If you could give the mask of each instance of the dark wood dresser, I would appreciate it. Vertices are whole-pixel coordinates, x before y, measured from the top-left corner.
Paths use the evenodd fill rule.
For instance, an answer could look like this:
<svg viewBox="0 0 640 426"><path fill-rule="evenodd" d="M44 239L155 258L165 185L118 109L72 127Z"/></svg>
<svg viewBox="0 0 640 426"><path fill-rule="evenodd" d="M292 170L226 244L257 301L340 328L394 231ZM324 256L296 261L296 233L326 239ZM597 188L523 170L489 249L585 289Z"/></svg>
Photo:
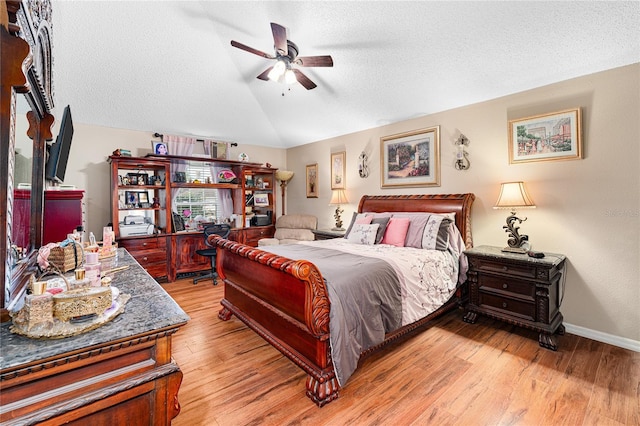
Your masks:
<svg viewBox="0 0 640 426"><path fill-rule="evenodd" d="M525 254L505 253L498 247L481 246L465 251L469 261L468 281L469 289L469 300L464 318L464 322L475 323L478 314L484 315L534 330L539 332L539 344L543 347L554 350L558 348L553 334L564 334L563 317L560 310L564 289L565 255L546 252L544 258L533 258Z"/></svg>
<svg viewBox="0 0 640 426"><path fill-rule="evenodd" d="M112 285L131 297L122 313L111 321L94 330L75 336L58 339L34 339L11 333L9 322L0 325L1 350L0 363L0 425L48 424L99 425L168 425L179 412L178 392L182 379L182 372L171 356L172 337L190 318L165 291L124 249L118 249L117 266L128 266L127 270L114 273Z"/></svg>

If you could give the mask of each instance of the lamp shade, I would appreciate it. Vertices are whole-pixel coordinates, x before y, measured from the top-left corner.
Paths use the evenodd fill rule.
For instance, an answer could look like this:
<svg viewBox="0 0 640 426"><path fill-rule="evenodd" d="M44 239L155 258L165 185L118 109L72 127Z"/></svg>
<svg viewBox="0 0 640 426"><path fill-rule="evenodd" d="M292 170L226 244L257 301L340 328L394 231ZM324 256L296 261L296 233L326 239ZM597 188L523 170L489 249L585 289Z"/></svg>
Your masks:
<svg viewBox="0 0 640 426"><path fill-rule="evenodd" d="M500 194L496 203L493 209L535 208L536 206L525 189L524 182L519 182L510 182L502 183Z"/></svg>
<svg viewBox="0 0 640 426"><path fill-rule="evenodd" d="M332 205L348 204L349 202L344 191L345 190L339 189L341 190L333 190L332 196L329 204Z"/></svg>
<svg viewBox="0 0 640 426"><path fill-rule="evenodd" d="M277 170L276 173L276 179L282 182L287 182L294 176L294 172L285 170Z"/></svg>

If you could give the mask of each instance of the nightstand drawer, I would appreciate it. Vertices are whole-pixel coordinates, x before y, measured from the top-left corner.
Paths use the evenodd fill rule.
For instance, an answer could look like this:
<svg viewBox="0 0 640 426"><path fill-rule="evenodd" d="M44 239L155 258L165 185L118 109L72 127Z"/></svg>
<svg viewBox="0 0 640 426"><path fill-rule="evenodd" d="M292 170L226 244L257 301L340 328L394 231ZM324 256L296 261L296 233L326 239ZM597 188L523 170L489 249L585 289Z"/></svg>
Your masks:
<svg viewBox="0 0 640 426"><path fill-rule="evenodd" d="M514 264L503 262L497 262L486 260L475 260L475 268L479 271L484 271L515 276L536 279L536 269L535 265Z"/></svg>
<svg viewBox="0 0 640 426"><path fill-rule="evenodd" d="M535 321L535 304L532 302L526 302L480 291L479 296L480 307L488 307L499 310L510 315L514 315L522 317L524 319L531 321Z"/></svg>
<svg viewBox="0 0 640 426"><path fill-rule="evenodd" d="M512 279L508 277L503 277L484 275L480 275L478 278L479 289L493 292L497 292L519 298L524 298L531 301L535 300L535 287L533 284Z"/></svg>

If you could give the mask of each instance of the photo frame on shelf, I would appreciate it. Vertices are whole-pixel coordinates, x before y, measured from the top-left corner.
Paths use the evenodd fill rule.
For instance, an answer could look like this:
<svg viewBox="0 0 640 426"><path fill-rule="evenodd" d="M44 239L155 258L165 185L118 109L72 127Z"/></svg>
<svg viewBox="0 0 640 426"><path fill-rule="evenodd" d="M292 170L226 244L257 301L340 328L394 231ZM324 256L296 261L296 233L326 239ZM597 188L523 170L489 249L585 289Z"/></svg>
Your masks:
<svg viewBox="0 0 640 426"><path fill-rule="evenodd" d="M542 161L552 161L578 159L582 159L581 108L575 108L566 110L523 118L509 120L509 164Z"/></svg>
<svg viewBox="0 0 640 426"><path fill-rule="evenodd" d="M255 194L254 195L254 201L253 205L259 207L264 207L269 206L269 194L267 193L257 193Z"/></svg>
<svg viewBox="0 0 640 426"><path fill-rule="evenodd" d="M148 194L145 190L144 192L138 192L138 200L140 204L149 204L149 199Z"/></svg>
<svg viewBox="0 0 640 426"><path fill-rule="evenodd" d="M125 197L126 205L129 206L134 206L134 207L138 205L140 201L139 200L139 192L137 191L125 191Z"/></svg>
<svg viewBox="0 0 640 426"><path fill-rule="evenodd" d="M318 164L317 163L309 165L306 165L306 198L318 198Z"/></svg>
<svg viewBox="0 0 640 426"><path fill-rule="evenodd" d="M331 189L345 189L346 161L346 151L331 153Z"/></svg>
<svg viewBox="0 0 640 426"><path fill-rule="evenodd" d="M430 128L421 129L383 137L381 139L381 188L403 187L440 186L440 129L438 125Z"/></svg>
<svg viewBox="0 0 640 426"><path fill-rule="evenodd" d="M152 141L151 144L152 142L153 153L156 155L167 155L169 154L168 150L168 146L166 142L158 141Z"/></svg>
<svg viewBox="0 0 640 426"><path fill-rule="evenodd" d="M184 172L175 172L174 181L174 182L179 183L186 183L186 173Z"/></svg>

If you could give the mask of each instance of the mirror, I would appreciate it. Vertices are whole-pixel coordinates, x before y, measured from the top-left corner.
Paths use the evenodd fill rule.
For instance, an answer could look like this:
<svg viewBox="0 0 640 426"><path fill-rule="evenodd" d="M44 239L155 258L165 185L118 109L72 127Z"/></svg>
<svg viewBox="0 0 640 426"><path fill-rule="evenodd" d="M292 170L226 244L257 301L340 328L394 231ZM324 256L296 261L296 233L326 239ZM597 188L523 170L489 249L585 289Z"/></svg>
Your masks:
<svg viewBox="0 0 640 426"><path fill-rule="evenodd" d="M12 226L9 234L12 249L10 254L13 258L13 266L26 257L33 247L30 234L31 208L31 189L34 143L27 135L29 125L26 114L31 110L24 95L17 95L16 100L15 152L13 181L14 189L14 201L12 219Z"/></svg>
<svg viewBox="0 0 640 426"><path fill-rule="evenodd" d="M51 113L53 106L51 74L51 53L50 32L51 0L41 0L34 9L26 1L7 3L0 0L0 49L3 53L0 92L0 159L0 220L0 321L4 322L10 320L9 312L18 306L26 292L30 276L37 273L36 260L36 249L41 245L44 195L45 142L52 139L51 128L55 119ZM30 184L30 192L18 187L19 183ZM16 255L18 246L23 253ZM33 52L37 52L35 62Z"/></svg>

